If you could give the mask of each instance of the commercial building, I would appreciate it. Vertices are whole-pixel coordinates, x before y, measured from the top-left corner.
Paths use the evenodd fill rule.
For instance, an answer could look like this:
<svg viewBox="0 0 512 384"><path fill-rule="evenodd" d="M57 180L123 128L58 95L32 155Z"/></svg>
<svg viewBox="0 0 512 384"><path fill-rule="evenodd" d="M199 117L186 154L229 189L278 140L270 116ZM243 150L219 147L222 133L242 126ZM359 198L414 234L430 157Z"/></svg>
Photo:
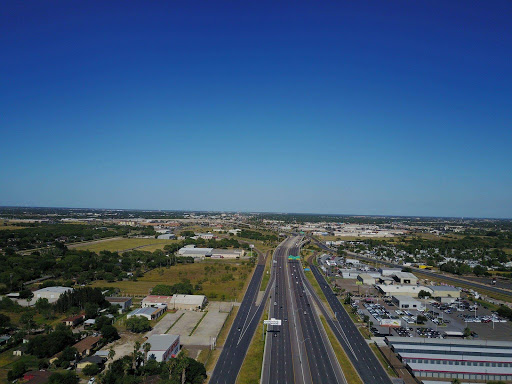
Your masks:
<svg viewBox="0 0 512 384"><path fill-rule="evenodd" d="M211 257L212 255L213 248L202 248L188 247L184 247L178 250L178 254L179 256L188 257L200 258Z"/></svg>
<svg viewBox="0 0 512 384"><path fill-rule="evenodd" d="M216 236L214 234L210 233L198 233L197 232L196 237L199 238L206 240L210 240L216 238Z"/></svg>
<svg viewBox="0 0 512 384"><path fill-rule="evenodd" d="M419 301L409 296L401 295L394 295L392 298L392 302L400 309L422 309L424 308L423 304Z"/></svg>
<svg viewBox="0 0 512 384"><path fill-rule="evenodd" d="M394 277L395 281L396 281L401 284L408 284L413 285L417 284L418 280L418 278L413 274L409 272L395 272L392 276Z"/></svg>
<svg viewBox="0 0 512 384"><path fill-rule="evenodd" d="M165 313L167 307L165 306L162 306L158 307L145 307L136 309L128 314L126 318L130 318L135 316L139 316L147 318L148 320L152 320L156 319L161 316Z"/></svg>
<svg viewBox="0 0 512 384"><path fill-rule="evenodd" d="M386 342L404 363L409 371L418 378L434 378L468 380L480 382L497 381L503 381L507 382L512 380L512 342L506 341L449 339L433 339L417 337L410 338L394 337L386 337Z"/></svg>
<svg viewBox="0 0 512 384"><path fill-rule="evenodd" d="M460 298L460 289L455 287L449 286L437 285L439 286L428 286L432 293L432 297L440 301L446 302L447 301L455 301L455 299ZM445 299L454 299L452 300L443 300Z"/></svg>
<svg viewBox="0 0 512 384"><path fill-rule="evenodd" d="M424 286L410 285L397 285L399 284L392 285L378 284L376 286L381 293L387 296L402 295L413 297L417 297L419 292L422 290L432 293L430 289Z"/></svg>
<svg viewBox="0 0 512 384"><path fill-rule="evenodd" d="M234 259L239 258L244 256L245 252L244 250L238 249L213 249L211 253L211 257L214 258L227 258Z"/></svg>
<svg viewBox="0 0 512 384"><path fill-rule="evenodd" d="M382 276L390 276L394 274L403 271L399 268L388 268L382 267L384 268L380 268L379 271L380 272Z"/></svg>
<svg viewBox="0 0 512 384"><path fill-rule="evenodd" d="M120 307L119 312L120 313L126 312L132 305L132 298L126 297L105 297L106 301L108 301L112 306L116 305Z"/></svg>
<svg viewBox="0 0 512 384"><path fill-rule="evenodd" d="M180 349L180 339L179 335L159 334L151 335L142 346L140 351L144 351L144 344L150 344L150 349L148 353L148 359L153 359L159 362L163 362L175 357L179 353Z"/></svg>
<svg viewBox="0 0 512 384"><path fill-rule="evenodd" d="M56 286L52 286L54 287L48 287L44 288L34 291L34 300L32 301L36 302L39 298L43 298L47 299L50 303L53 303L57 301L60 297L64 293L73 291L73 289L68 287Z"/></svg>
<svg viewBox="0 0 512 384"><path fill-rule="evenodd" d="M376 279L372 276L368 274L362 273L364 274L359 274L357 277L357 282L360 284L368 285L372 285L375 284Z"/></svg>
<svg viewBox="0 0 512 384"><path fill-rule="evenodd" d="M146 307L160 307L163 305L168 306L166 307L171 308L172 296L154 295L148 295L142 300L141 307L145 308Z"/></svg>
<svg viewBox="0 0 512 384"><path fill-rule="evenodd" d="M205 295L185 295L177 294L172 297L171 302L169 308L175 309L190 310L202 310L206 305L208 301Z"/></svg>

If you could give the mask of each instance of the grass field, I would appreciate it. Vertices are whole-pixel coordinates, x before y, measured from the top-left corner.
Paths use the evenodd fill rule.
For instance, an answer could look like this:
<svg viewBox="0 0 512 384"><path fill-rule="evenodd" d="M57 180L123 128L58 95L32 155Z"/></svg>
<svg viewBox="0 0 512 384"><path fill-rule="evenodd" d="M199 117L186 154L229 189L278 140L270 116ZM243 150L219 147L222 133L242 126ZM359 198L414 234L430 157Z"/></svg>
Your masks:
<svg viewBox="0 0 512 384"><path fill-rule="evenodd" d="M138 250L149 251L153 251L157 249L163 249L165 245L175 243L178 241L176 240L150 239L124 238L122 239L114 239L81 244L74 246L70 246L70 248L81 250L89 250L95 252L99 252L103 250L115 252L116 251L122 251L138 247Z"/></svg>
<svg viewBox="0 0 512 384"><path fill-rule="evenodd" d="M321 315L320 316L321 320L324 328L338 360L342 369L344 375L348 383L353 384L363 384L357 372L351 363L342 347L338 341L327 323L326 319Z"/></svg>
<svg viewBox="0 0 512 384"><path fill-rule="evenodd" d="M310 271L304 271L305 275L313 287L316 293L323 303L326 308L330 313L333 317L335 315L334 314L325 297L322 290L321 289L312 272Z"/></svg>
<svg viewBox="0 0 512 384"><path fill-rule="evenodd" d="M213 299L227 300L234 299L240 300L242 298L244 285L252 271L253 267L247 264L242 265L241 261L215 261L211 260L202 262L190 264L180 264L167 268L159 268L148 272L136 281L128 281L108 282L103 280L95 281L91 286L98 287L113 287L121 289L121 295L147 295L155 285L160 284L171 285L182 281L182 279L189 279L192 285L200 284L202 288L199 293L205 294L208 298ZM225 270L228 266L229 270ZM236 268L235 272L232 268Z"/></svg>
<svg viewBox="0 0 512 384"><path fill-rule="evenodd" d="M269 250L269 252L267 252L267 256L266 261L264 273L262 279L260 290L261 291L265 291L267 287L270 277L270 272L272 260L272 254Z"/></svg>

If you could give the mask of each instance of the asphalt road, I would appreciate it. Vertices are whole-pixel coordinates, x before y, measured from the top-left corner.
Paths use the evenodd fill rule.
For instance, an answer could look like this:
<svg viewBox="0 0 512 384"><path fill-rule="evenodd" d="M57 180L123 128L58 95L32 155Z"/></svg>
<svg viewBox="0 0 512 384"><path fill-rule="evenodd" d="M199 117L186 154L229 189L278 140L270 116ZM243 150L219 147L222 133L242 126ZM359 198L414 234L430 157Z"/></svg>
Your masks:
<svg viewBox="0 0 512 384"><path fill-rule="evenodd" d="M273 284L273 278L271 277L264 296L259 306L256 306L256 300L259 290L263 273L265 268L264 261L260 258L259 264L256 267L252 278L241 304L216 365L211 377L209 383L215 384L219 383L230 384L235 383L254 333L258 326L265 304L268 299L270 292L270 288Z"/></svg>
<svg viewBox="0 0 512 384"><path fill-rule="evenodd" d="M358 373L364 383L381 384L392 384L391 380L378 360L357 328L337 297L328 285L316 266L310 266L312 272L320 286L331 308L335 314L336 319L329 319L329 323L333 331Z"/></svg>
<svg viewBox="0 0 512 384"><path fill-rule="evenodd" d="M282 320L282 326L270 326L267 335L267 341L263 367L262 383L337 383L344 382L344 378L333 351L326 336L321 333L321 323L315 311L311 305L310 298L304 285L304 277L301 264L297 261L289 262L288 255L298 255L300 251L299 243L302 237L298 236L288 239L283 244L282 248L274 254L276 262L274 266L275 284L273 297L271 299L271 317Z"/></svg>

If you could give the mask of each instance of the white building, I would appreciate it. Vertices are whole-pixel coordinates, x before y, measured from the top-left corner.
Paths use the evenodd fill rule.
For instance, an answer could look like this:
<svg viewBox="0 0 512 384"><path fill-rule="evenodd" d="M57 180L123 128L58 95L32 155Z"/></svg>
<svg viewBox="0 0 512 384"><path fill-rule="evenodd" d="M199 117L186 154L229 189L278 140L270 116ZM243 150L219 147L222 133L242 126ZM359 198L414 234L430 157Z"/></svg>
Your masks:
<svg viewBox="0 0 512 384"><path fill-rule="evenodd" d="M409 284L413 285L417 284L418 279L414 274L407 272L396 272L392 275L398 283L403 284Z"/></svg>
<svg viewBox="0 0 512 384"><path fill-rule="evenodd" d="M238 249L213 249L211 253L211 257L214 258L225 258L234 259L238 258L243 257L245 253L244 250Z"/></svg>
<svg viewBox="0 0 512 384"><path fill-rule="evenodd" d="M150 349L148 353L148 360L153 359L160 362L166 361L177 356L180 351L180 335L160 334L157 334L150 336L142 346L141 348L141 352L144 352L144 344L150 344Z"/></svg>
<svg viewBox="0 0 512 384"><path fill-rule="evenodd" d="M410 285L388 285L380 284L376 286L380 292L387 296L403 295L413 297L417 297L419 292L423 290L427 292L432 293L432 292L429 288L424 286Z"/></svg>
<svg viewBox="0 0 512 384"><path fill-rule="evenodd" d="M170 303L169 308L175 309L192 310L202 310L206 305L208 301L205 295L191 295L175 294L172 298Z"/></svg>
<svg viewBox="0 0 512 384"><path fill-rule="evenodd" d="M72 288L59 286L55 286L53 287L48 287L44 288L34 291L34 302L38 300L39 298L43 298L47 299L50 303L53 303L57 301L60 297L60 296L66 292L72 292L73 290Z"/></svg>
<svg viewBox="0 0 512 384"><path fill-rule="evenodd" d="M213 248L202 248L188 247L184 247L178 250L178 255L186 257L190 256L191 257L198 258L211 257L212 255Z"/></svg>
<svg viewBox="0 0 512 384"><path fill-rule="evenodd" d="M398 272L399 272L403 271L399 268L388 268L382 267L384 268L380 268L379 271L380 272L382 276L390 276Z"/></svg>
<svg viewBox="0 0 512 384"><path fill-rule="evenodd" d="M394 295L392 298L392 302L400 309L414 309L418 310L424 308L423 304L419 301L409 296L401 295Z"/></svg>
<svg viewBox="0 0 512 384"><path fill-rule="evenodd" d="M136 309L133 311L127 314L128 319L132 317L137 316L144 317L151 321L152 320L154 320L158 318L164 314L167 308L165 305L161 305L163 306L151 307L145 307Z"/></svg>

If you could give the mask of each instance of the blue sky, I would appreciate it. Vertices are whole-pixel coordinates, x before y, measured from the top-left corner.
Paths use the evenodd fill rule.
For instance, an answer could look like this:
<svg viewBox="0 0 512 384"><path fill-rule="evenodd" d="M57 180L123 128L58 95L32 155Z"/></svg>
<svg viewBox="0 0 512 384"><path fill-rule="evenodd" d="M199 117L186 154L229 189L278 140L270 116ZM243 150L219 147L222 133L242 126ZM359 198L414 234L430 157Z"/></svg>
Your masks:
<svg viewBox="0 0 512 384"><path fill-rule="evenodd" d="M0 162L0 205L23 205L116 208L222 210L484 217L512 217L512 39L512 2L422 1L279 2L133 1L51 2L25 1L5 3L0 17Z"/></svg>

